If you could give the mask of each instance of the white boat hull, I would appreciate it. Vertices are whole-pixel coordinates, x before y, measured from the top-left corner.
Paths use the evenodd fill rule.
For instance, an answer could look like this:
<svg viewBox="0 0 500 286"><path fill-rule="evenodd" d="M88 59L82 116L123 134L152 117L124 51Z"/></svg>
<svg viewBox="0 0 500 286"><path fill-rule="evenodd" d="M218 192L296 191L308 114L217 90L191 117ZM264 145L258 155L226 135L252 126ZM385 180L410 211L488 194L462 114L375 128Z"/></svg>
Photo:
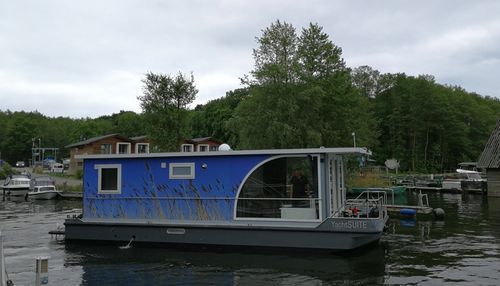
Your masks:
<svg viewBox="0 0 500 286"><path fill-rule="evenodd" d="M29 188L28 187L24 188L10 188L4 187L5 194L12 197L24 197L28 194L29 190Z"/></svg>
<svg viewBox="0 0 500 286"><path fill-rule="evenodd" d="M57 191L49 191L43 192L45 191L41 191L39 192L29 192L28 194L30 199L43 200L48 200L53 199L57 197L58 193Z"/></svg>

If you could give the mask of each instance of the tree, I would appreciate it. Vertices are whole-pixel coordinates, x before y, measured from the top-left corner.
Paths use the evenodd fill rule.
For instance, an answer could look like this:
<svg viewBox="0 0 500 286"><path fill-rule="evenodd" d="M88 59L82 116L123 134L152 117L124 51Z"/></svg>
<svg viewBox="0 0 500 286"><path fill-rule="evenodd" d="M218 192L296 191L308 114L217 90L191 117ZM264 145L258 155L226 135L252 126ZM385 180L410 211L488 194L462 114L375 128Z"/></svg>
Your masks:
<svg viewBox="0 0 500 286"><path fill-rule="evenodd" d="M242 100L244 100L248 95L248 89L243 88L227 92L225 96L217 99L212 100L202 106L198 106L192 111L191 124L192 129L191 134L195 137L201 137L210 136L227 143L232 146L236 146L238 142L238 134L232 131L228 123L233 116L236 108Z"/></svg>
<svg viewBox="0 0 500 286"><path fill-rule="evenodd" d="M289 24L277 21L263 31L263 35L257 38L258 48L254 49L255 69L252 73L256 80L249 86L250 94L239 105L230 123L234 131L239 133L239 147L248 148L291 148L329 146L343 146L349 144L352 131L365 130L362 140L372 138L370 128L365 128L370 112L366 111L368 104L358 104L360 99L355 92L350 81L349 74L341 57L341 49L336 46L317 24L310 24L307 29L303 29L300 38L296 36L294 27ZM346 99L345 103L340 99Z"/></svg>
<svg viewBox="0 0 500 286"><path fill-rule="evenodd" d="M297 59L299 66L299 73L302 80L307 82L308 81L314 80L314 78L325 78L331 76L336 71L345 70L345 63L341 56L342 54L342 49L333 44L328 35L321 30L324 29L317 24L310 23L308 29L303 29L301 35L298 40Z"/></svg>
<svg viewBox="0 0 500 286"><path fill-rule="evenodd" d="M193 75L187 76L180 72L175 76L160 74L156 74L149 72L142 81L143 83L143 96L139 96L140 104L146 120L146 131L155 145L161 150L168 151L178 150L179 144L183 138L187 122L187 113L186 109L188 105L193 102L198 91L195 86Z"/></svg>
<svg viewBox="0 0 500 286"><path fill-rule="evenodd" d="M263 30L262 36L255 38L259 44L259 47L253 50L253 55L255 62L255 69L251 72L255 78L258 84L281 84L294 82L297 77L295 69L297 63L296 59L297 45L297 38L294 27L290 24L278 20L270 26Z"/></svg>

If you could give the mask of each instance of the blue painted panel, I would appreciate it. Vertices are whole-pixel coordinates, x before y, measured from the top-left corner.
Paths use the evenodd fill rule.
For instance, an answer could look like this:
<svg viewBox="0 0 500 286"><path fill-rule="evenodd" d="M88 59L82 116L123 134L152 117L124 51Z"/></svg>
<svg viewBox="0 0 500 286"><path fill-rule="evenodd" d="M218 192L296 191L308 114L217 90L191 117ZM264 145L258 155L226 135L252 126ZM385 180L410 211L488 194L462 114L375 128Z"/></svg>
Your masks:
<svg viewBox="0 0 500 286"><path fill-rule="evenodd" d="M221 156L199 157L103 159L88 159L84 161L84 217L91 218L162 219L189 220L231 220L233 216L234 204L236 193L242 181L252 168L270 156L267 155L246 155L242 156ZM98 194L98 172L95 168L95 164L121 164L122 175L121 194ZM169 163L195 163L195 179L191 180L183 179L169 179ZM161 163L165 163L166 168L161 168ZM207 168L203 169L202 164L207 164Z"/></svg>

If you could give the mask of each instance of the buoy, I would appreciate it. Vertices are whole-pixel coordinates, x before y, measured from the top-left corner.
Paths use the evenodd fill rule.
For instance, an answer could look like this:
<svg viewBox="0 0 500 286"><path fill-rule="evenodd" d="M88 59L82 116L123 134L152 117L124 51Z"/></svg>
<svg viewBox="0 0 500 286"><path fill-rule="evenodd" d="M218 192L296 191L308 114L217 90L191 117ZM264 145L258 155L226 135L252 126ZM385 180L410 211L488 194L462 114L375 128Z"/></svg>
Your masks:
<svg viewBox="0 0 500 286"><path fill-rule="evenodd" d="M444 210L441 208L437 208L433 209L434 214L436 219L443 219L445 214Z"/></svg>
<svg viewBox="0 0 500 286"><path fill-rule="evenodd" d="M416 216L417 212L415 209L404 208L400 210L400 214L403 215L408 216L412 216L410 217Z"/></svg>

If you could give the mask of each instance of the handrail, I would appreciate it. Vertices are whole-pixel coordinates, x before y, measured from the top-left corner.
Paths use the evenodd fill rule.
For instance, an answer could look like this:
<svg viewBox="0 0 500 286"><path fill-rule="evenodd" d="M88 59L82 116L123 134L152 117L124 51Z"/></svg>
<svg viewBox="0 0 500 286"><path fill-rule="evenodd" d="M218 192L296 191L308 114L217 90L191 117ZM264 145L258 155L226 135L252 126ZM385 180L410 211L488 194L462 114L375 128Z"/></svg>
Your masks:
<svg viewBox="0 0 500 286"><path fill-rule="evenodd" d="M329 217L344 217L348 216L356 218L364 217L369 218L382 218L387 214L386 210L386 206L387 194L385 191L369 191L371 192L364 191L354 199L347 199L342 207L339 209L332 215Z"/></svg>

